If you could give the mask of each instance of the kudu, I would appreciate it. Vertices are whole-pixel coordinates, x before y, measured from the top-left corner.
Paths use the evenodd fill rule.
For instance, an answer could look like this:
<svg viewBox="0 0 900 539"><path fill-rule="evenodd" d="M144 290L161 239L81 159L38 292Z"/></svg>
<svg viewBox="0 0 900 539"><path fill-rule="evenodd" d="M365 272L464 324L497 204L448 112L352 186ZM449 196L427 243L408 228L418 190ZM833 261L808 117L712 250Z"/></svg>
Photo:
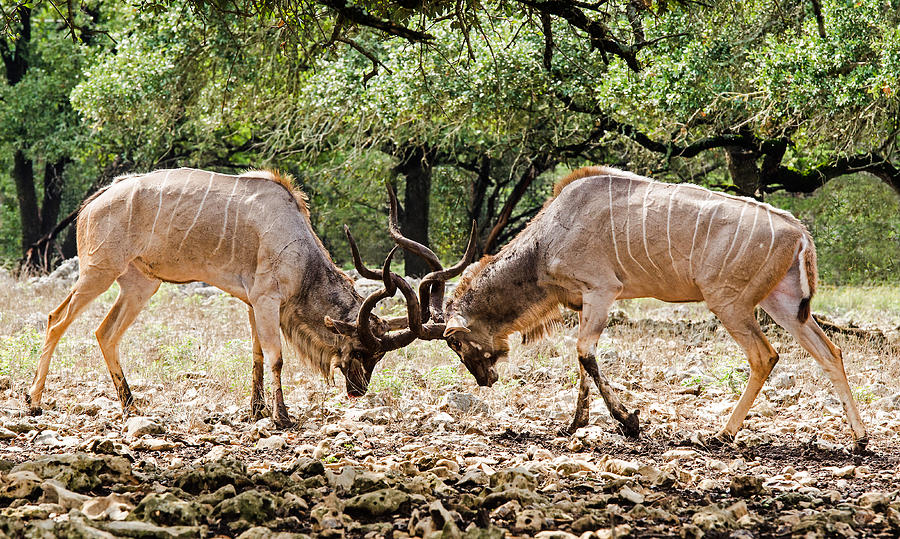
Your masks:
<svg viewBox="0 0 900 539"><path fill-rule="evenodd" d="M236 176L183 168L122 177L84 201L77 219L77 244L80 263L79 279L60 305L51 312L37 372L27 397L33 414L41 413L41 398L52 355L62 334L83 309L116 281L121 286L118 297L95 333L124 410L134 412L133 398L119 362L118 342L162 282L204 281L244 301L249 307L253 362L251 415L258 418L264 410L263 367L268 364L273 384L273 420L281 427L291 423L283 398L281 381L282 349L280 331L309 365L329 378L334 368L342 369L350 396L364 394L376 362L388 351L406 345L413 339L406 335L396 339L386 332L406 327L406 319L384 321L370 314L376 302L366 301L354 290L353 281L336 266L311 227L305 196L292 188L289 178L273 171L252 171Z"/></svg>
<svg viewBox="0 0 900 539"><path fill-rule="evenodd" d="M587 167L575 171L555 186L554 195L528 226L495 256L487 256L467 270L446 306L445 339L480 384L490 386L497 378L495 363L509 353L508 336L516 330L526 335L540 334L558 315L560 305L580 311L577 351L580 367L580 383L576 409L570 432L588 423L590 379L594 380L613 417L619 421L625 435L639 436L638 410L629 414L598 367L595 345L606 324L609 309L616 299L652 297L671 302L704 301L746 353L751 369L748 383L718 439L732 440L778 358L755 318L754 309L757 304L797 339L826 372L847 415L857 451L865 448L866 431L848 385L840 350L830 342L810 314L810 300L815 290L817 276L815 248L806 227L790 214L754 200L713 192L695 185L662 183L607 167Z"/></svg>

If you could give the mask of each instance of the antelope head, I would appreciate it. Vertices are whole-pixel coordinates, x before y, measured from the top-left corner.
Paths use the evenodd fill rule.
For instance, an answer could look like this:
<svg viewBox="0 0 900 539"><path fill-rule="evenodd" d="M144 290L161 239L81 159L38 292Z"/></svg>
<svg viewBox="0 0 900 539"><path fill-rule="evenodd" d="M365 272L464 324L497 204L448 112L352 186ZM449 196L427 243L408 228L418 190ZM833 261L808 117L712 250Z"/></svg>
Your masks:
<svg viewBox="0 0 900 539"><path fill-rule="evenodd" d="M398 288L397 283L401 282L408 287L405 281L397 275L391 273L389 269L396 247L389 253L384 262L382 270L371 270L362 264L357 247L348 227L344 228L351 246L354 262L360 274L364 277L383 280L384 288L370 294L362 303L355 322L347 322L325 317L325 324L333 333L346 337L340 346L336 364L346 379L347 394L352 397L358 397L365 394L375 367L387 352L406 346L416 338L411 331L391 335L390 330L408 328L407 317L386 320L373 315L372 311L380 300L394 296ZM417 310L417 303L409 307Z"/></svg>
<svg viewBox="0 0 900 539"><path fill-rule="evenodd" d="M414 303L421 303L421 314L417 320L410 319L409 330L418 338L425 340L444 339L481 386L491 386L498 378L494 364L508 354L508 346L505 339L495 341L488 331L486 325L470 325L463 315L455 312L451 303L447 318L444 311L444 300L445 284L448 279L460 275L473 260L476 248L476 224L473 223L465 254L459 262L450 268L444 269L435 253L427 247L403 236L399 229L397 200L392 188L388 185L390 204L390 233L395 242L402 248L423 258L433 270L423 278L420 284L418 298L405 294L412 314ZM425 324L420 321L428 322L429 318L434 322Z"/></svg>

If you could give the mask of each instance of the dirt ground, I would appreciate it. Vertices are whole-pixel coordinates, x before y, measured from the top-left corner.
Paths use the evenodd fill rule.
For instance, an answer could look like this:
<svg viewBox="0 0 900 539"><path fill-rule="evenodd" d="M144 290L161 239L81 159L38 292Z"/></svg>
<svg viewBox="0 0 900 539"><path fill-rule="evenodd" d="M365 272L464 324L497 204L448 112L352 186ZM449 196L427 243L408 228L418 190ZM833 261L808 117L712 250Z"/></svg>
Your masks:
<svg viewBox="0 0 900 539"><path fill-rule="evenodd" d="M245 308L240 302L197 285L162 288L122 343L123 366L143 415L124 419L92 333L116 294L107 292L71 327L52 362L43 416L27 417L22 397L33 375L47 313L66 294L66 279L26 282L0 277L0 537L266 537L296 534L326 537L895 537L900 535L900 309L847 308L846 291L825 292L813 308L838 326L862 328L854 335L832 336L843 351L849 379L871 437L866 454L849 453L850 435L841 407L823 373L787 334L770 325L765 331L782 356L733 445L714 444L709 439L723 425L747 378L747 365L739 349L703 307L636 300L619 305L600 343L602 367L630 409L640 409L641 438L624 439L599 398L591 406L591 425L568 437L558 434L573 415L577 380L572 326L530 347L516 344L497 385L480 389L443 343L418 343L384 358L366 396L352 401L341 392L342 379L331 385L309 373L295 356L286 358L286 400L297 427L278 431L269 420L249 421L250 352Z"/></svg>

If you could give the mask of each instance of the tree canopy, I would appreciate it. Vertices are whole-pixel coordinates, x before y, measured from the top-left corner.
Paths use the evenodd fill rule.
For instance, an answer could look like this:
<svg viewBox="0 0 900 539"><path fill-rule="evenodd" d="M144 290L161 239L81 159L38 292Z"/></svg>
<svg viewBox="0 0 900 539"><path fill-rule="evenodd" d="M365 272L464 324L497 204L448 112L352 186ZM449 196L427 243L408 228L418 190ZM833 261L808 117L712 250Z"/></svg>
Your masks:
<svg viewBox="0 0 900 539"><path fill-rule="evenodd" d="M896 145L900 124L900 3L896 0L781 2L766 0L714 3L609 1L592 4L570 1L436 2L420 3L316 1L299 4L264 0L169 1L123 6L39 2L4 13L7 33L1 45L7 79L0 90L0 139L11 154L45 168L43 194L23 203L23 182L0 182L3 194L4 250L11 257L16 228L23 250L54 228L52 174L64 177L59 214L71 210L90 188L123 171L185 164L228 171L271 165L292 172L313 199L315 225L340 260L346 251L339 224L350 222L370 260L386 250L384 181L404 186L402 226L407 235L433 245L447 257L461 248L470 219L477 219L483 250L493 252L525 225L542 204L559 169L606 162L668 181L691 181L761 199L775 192L810 193L835 177L870 173L900 196L900 158ZM17 54L28 59L28 77L15 81ZM24 168L11 160L3 166L12 179ZM424 271L407 259L410 274Z"/></svg>

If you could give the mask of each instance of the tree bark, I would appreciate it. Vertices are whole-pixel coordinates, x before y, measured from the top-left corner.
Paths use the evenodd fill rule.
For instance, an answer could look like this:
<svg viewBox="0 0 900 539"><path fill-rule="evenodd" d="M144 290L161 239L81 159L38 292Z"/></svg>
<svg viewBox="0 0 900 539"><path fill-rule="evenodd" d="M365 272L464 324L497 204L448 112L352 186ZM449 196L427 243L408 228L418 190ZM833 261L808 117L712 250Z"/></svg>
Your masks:
<svg viewBox="0 0 900 539"><path fill-rule="evenodd" d="M14 154L13 178L15 183L21 223L21 241L23 256L30 245L39 239L41 235L41 222L34 182L33 165L31 159L27 158L22 150L16 150Z"/></svg>
<svg viewBox="0 0 900 539"><path fill-rule="evenodd" d="M758 153L754 150L739 146L725 146L727 165L732 181L743 196L759 198L759 192L761 178L759 169L757 165Z"/></svg>
<svg viewBox="0 0 900 539"><path fill-rule="evenodd" d="M406 149L401 156L401 161L394 170L405 177L404 207L400 217L401 232L407 237L429 247L428 234L430 210L430 195L433 169L432 156L423 146L416 146ZM430 272L430 268L423 259L411 253L404 251L404 260L405 272L407 276L420 277Z"/></svg>

